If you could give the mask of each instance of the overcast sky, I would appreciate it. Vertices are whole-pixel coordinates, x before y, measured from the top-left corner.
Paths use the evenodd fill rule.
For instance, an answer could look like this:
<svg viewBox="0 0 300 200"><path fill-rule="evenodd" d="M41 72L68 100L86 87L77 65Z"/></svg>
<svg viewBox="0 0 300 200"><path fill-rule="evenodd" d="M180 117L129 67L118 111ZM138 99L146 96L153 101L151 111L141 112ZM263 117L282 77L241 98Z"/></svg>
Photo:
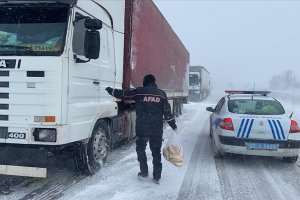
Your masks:
<svg viewBox="0 0 300 200"><path fill-rule="evenodd" d="M235 87L235 89L247 89L255 84L257 88L268 89L270 80L273 75L279 75L288 70L293 70L298 81L300 77L300 1L272 1L268 0L262 1L249 1L245 0L225 1L181 0L155 0L155 2L174 30L181 39L190 53L190 59L191 65L203 65L210 71L215 87Z"/></svg>

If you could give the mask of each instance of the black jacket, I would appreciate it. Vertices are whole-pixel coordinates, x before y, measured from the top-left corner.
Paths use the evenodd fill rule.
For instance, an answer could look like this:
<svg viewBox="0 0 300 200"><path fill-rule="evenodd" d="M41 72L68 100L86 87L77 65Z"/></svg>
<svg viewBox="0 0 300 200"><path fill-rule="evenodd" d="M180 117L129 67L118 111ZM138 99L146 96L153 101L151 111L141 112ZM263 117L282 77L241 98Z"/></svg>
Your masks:
<svg viewBox="0 0 300 200"><path fill-rule="evenodd" d="M139 87L135 89L131 90L120 90L114 89L111 93L111 95L122 100L127 99L134 100L136 105L135 104L136 110L136 132L137 136L148 136L153 134L162 136L163 130L163 119L165 119L171 127L173 129L177 128L173 114L171 112L171 108L169 103L167 99L166 93L162 90L157 88L156 84L152 84L145 87Z"/></svg>

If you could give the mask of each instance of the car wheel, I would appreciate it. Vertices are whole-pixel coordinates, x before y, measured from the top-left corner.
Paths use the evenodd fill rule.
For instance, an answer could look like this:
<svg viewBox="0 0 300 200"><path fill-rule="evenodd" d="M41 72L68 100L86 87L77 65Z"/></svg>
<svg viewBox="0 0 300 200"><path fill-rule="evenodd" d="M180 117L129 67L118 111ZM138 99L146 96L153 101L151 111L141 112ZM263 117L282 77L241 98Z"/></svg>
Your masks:
<svg viewBox="0 0 300 200"><path fill-rule="evenodd" d="M299 156L295 156L291 157L283 157L283 160L288 163L295 163L297 161L298 157Z"/></svg>
<svg viewBox="0 0 300 200"><path fill-rule="evenodd" d="M224 152L217 147L214 137L212 137L211 143L213 154L215 158L223 158L224 156Z"/></svg>
<svg viewBox="0 0 300 200"><path fill-rule="evenodd" d="M101 120L99 120L94 127L92 135L87 144L80 144L75 155L75 161L77 168L85 174L90 175L94 174L99 171L101 166L106 160L108 154L109 148L109 129L108 125L105 121Z"/></svg>

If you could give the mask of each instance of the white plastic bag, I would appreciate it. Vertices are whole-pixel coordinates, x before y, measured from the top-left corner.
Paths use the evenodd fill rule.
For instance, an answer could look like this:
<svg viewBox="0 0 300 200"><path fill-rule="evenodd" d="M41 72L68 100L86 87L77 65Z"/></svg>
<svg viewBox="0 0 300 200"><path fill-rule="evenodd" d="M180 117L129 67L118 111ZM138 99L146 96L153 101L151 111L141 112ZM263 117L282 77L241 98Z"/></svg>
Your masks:
<svg viewBox="0 0 300 200"><path fill-rule="evenodd" d="M172 134L166 144L163 149L163 155L165 159L173 164L178 167L183 165L183 157L184 159L183 149L179 141L178 137L176 133L172 133Z"/></svg>

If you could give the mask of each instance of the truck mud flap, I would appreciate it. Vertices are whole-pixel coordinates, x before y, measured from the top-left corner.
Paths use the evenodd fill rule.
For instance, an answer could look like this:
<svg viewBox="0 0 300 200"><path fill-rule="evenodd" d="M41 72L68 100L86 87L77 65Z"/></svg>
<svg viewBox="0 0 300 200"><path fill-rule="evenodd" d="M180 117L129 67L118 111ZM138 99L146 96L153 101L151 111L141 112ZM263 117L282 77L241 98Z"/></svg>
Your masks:
<svg viewBox="0 0 300 200"><path fill-rule="evenodd" d="M35 177L46 178L47 172L47 151L43 149L31 149L4 147L0 147L0 174L9 175L20 176Z"/></svg>

